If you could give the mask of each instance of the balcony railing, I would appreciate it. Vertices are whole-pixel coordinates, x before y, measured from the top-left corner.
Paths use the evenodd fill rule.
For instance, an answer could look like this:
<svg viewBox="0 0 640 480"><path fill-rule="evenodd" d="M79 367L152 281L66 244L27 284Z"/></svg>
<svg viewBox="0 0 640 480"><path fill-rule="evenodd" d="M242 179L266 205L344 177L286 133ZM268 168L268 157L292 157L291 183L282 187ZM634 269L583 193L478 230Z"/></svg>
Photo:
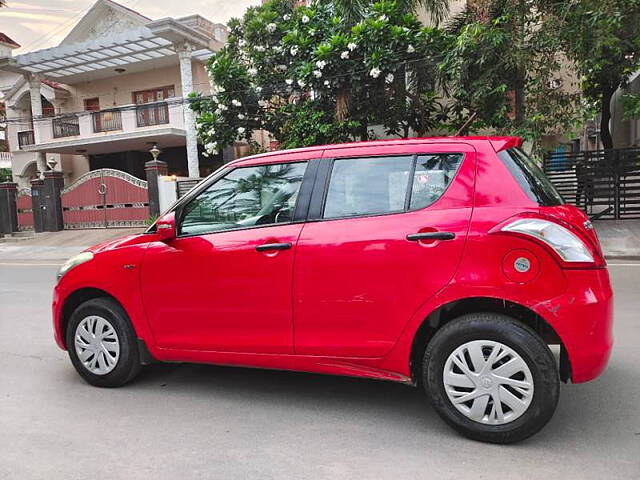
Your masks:
<svg viewBox="0 0 640 480"><path fill-rule="evenodd" d="M94 112L90 115L92 116L93 132L96 133L118 130L122 130L122 125L121 110L106 110L104 111Z"/></svg>
<svg viewBox="0 0 640 480"><path fill-rule="evenodd" d="M76 136L80 134L79 121L77 116L66 117L54 118L52 123L53 127L53 138L59 138L72 136Z"/></svg>
<svg viewBox="0 0 640 480"><path fill-rule="evenodd" d="M144 127L165 124L169 124L169 112L167 102L162 102L160 103L155 103L151 104L139 105L136 107L137 127Z"/></svg>
<svg viewBox="0 0 640 480"><path fill-rule="evenodd" d="M18 132L18 143L20 148L21 148L28 145L33 145L35 142L34 133L31 129L30 131L26 131Z"/></svg>

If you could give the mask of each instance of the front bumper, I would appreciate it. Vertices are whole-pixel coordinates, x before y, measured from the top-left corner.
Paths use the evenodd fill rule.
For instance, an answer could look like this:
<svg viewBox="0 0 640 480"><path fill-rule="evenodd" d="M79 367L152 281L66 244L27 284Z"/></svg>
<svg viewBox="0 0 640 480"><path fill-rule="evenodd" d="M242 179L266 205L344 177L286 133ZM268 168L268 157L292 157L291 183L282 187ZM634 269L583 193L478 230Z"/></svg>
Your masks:
<svg viewBox="0 0 640 480"><path fill-rule="evenodd" d="M594 379L602 373L608 363L613 343L613 295L607 269L593 269L591 270L565 270L568 286L567 291L562 295L538 305L535 310L550 323L560 338L567 352L571 368L571 379L573 383L582 383Z"/></svg>

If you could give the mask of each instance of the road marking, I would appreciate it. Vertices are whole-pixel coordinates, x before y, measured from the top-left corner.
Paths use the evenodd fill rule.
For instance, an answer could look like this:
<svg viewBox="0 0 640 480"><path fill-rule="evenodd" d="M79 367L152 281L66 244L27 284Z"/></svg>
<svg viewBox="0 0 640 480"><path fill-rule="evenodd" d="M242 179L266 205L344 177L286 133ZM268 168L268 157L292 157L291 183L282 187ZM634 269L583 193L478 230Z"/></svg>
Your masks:
<svg viewBox="0 0 640 480"><path fill-rule="evenodd" d="M61 263L27 263L9 262L1 263L0 261L0 265L13 266L59 266L64 265Z"/></svg>

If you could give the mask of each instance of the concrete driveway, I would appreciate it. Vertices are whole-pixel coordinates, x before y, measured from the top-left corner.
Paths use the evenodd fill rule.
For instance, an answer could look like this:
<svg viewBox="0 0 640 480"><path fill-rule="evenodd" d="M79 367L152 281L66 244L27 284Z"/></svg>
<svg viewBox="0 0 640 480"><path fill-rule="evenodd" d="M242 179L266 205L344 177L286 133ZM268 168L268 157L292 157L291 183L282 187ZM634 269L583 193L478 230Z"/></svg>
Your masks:
<svg viewBox="0 0 640 480"><path fill-rule="evenodd" d="M513 446L486 445L461 438L441 421L418 390L398 384L306 374L188 365L158 365L151 367L135 382L121 389L96 389L85 384L71 367L66 355L53 344L49 307L56 267L48 265L0 264L0 478L5 479L203 479L469 479L639 479L640 470L640 264L630 263L610 266L616 293L616 344L610 366L601 378L585 385L563 385L557 414L542 432L527 441Z"/></svg>

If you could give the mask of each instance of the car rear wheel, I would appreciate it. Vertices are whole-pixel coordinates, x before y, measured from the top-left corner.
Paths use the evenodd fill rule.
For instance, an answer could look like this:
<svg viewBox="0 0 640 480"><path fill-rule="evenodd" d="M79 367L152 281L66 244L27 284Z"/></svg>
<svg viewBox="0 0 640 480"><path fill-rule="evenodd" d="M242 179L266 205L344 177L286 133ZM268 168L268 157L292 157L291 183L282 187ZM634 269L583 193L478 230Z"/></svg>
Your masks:
<svg viewBox="0 0 640 480"><path fill-rule="evenodd" d="M555 411L559 394L559 379L555 360L549 348L535 332L525 325L509 317L493 313L476 313L463 316L447 324L437 331L426 350L423 363L423 383L438 414L453 428L472 439L495 443L510 443L522 440L538 432L550 419Z"/></svg>
<svg viewBox="0 0 640 480"><path fill-rule="evenodd" d="M74 311L70 318L66 333L66 339L67 349L72 363L80 375L90 384L101 387L115 387L123 385L134 378L139 372L141 367L136 335L124 310L113 300L106 298L96 298L83 303Z"/></svg>

